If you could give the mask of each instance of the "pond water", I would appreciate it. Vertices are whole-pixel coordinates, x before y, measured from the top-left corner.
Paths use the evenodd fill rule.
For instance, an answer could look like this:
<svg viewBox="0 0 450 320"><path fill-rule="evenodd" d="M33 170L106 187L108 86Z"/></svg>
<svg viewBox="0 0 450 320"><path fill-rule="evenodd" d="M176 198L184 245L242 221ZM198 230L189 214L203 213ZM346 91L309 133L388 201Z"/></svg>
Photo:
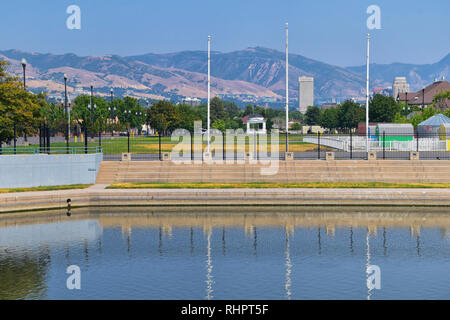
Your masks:
<svg viewBox="0 0 450 320"><path fill-rule="evenodd" d="M335 208L282 207L224 208L158 208L139 207L135 208L96 208L72 210L70 217L63 211L0 215L0 299L450 299L450 216L447 208ZM73 265L80 267L80 289L68 290L66 269ZM367 266L379 266L379 289L367 285Z"/></svg>

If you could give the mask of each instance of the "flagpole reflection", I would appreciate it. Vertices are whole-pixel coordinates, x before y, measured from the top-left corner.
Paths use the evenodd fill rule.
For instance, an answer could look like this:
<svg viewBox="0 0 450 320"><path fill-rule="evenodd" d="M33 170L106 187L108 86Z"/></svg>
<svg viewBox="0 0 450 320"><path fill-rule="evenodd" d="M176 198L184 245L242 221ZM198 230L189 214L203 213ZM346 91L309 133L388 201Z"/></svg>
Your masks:
<svg viewBox="0 0 450 320"><path fill-rule="evenodd" d="M206 263L207 261L206 267L207 271L206 280L206 299L209 300L213 299L213 290L212 286L214 282L213 280L212 271L213 268L211 256L211 242L212 228L209 228L207 232L207 258Z"/></svg>

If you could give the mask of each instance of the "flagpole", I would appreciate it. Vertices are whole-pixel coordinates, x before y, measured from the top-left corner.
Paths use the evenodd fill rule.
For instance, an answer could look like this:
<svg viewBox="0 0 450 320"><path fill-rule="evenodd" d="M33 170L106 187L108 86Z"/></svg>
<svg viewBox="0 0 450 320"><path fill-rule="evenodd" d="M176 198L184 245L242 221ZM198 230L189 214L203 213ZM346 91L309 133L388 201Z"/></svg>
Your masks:
<svg viewBox="0 0 450 320"><path fill-rule="evenodd" d="M367 42L366 71L366 151L369 152L369 77L370 57L370 34L367 34Z"/></svg>
<svg viewBox="0 0 450 320"><path fill-rule="evenodd" d="M207 92L208 90L207 96L208 94L207 101L207 151L209 154L210 150L210 45L211 37L209 34L208 39L208 77Z"/></svg>
<svg viewBox="0 0 450 320"><path fill-rule="evenodd" d="M288 23L286 23L286 152L290 151L289 150L288 145L288 118L289 120L288 112L289 112L288 108L289 102L288 89L288 70L289 66L288 61Z"/></svg>

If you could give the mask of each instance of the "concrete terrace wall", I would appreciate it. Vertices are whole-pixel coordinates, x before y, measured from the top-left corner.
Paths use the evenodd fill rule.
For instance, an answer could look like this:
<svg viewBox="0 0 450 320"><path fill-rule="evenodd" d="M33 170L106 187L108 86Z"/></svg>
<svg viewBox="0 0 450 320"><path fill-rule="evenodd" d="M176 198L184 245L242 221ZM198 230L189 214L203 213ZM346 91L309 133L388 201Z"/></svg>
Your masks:
<svg viewBox="0 0 450 320"><path fill-rule="evenodd" d="M234 183L265 182L288 183L317 182L374 182L397 183L450 183L450 161L434 160L378 160L374 161L360 160L339 160L333 161L311 160L297 160L295 161L279 161L276 173L272 175L261 175L261 169L268 166L260 164L208 164L204 163L196 164L184 164L167 161L104 161L101 165L97 179L97 184L128 183L182 183L211 182Z"/></svg>
<svg viewBox="0 0 450 320"><path fill-rule="evenodd" d="M0 188L12 188L60 185L86 184L91 184L95 183L100 164L102 160L102 154L61 154L55 155L38 154L34 155L0 155Z"/></svg>

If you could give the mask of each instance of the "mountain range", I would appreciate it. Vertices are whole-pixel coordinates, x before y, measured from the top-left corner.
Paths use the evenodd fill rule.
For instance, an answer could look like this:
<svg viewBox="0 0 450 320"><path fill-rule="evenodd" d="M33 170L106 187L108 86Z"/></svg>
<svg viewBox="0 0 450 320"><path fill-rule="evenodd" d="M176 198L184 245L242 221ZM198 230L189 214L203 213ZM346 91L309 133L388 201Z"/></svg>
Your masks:
<svg viewBox="0 0 450 320"><path fill-rule="evenodd" d="M203 51L187 51L165 54L147 54L123 57L116 55L92 56L78 56L72 53L59 55L47 53L24 52L17 50L0 50L0 58L10 62L10 72L22 75L21 58L27 59L27 86L33 90L55 93L64 91L63 74L68 74L69 93L77 85L87 89L92 82L97 94L107 94L112 86L116 94L125 94L154 99L170 99L177 100L182 97L206 98L207 74L207 53ZM212 95L224 95L240 97L251 96L270 98L271 101L282 100L285 92L285 53L276 50L259 47L255 47L227 53L211 52L211 87ZM365 91L365 66L345 67L335 66L296 54L289 54L289 95L294 99L298 98L298 76L314 76L315 99L325 101L333 99L340 100L362 97ZM371 87L390 87L395 76L406 76L412 91L417 90L430 83L436 78L449 77L450 69L450 54L437 63L420 65L396 63L383 65L374 63L371 67Z"/></svg>

